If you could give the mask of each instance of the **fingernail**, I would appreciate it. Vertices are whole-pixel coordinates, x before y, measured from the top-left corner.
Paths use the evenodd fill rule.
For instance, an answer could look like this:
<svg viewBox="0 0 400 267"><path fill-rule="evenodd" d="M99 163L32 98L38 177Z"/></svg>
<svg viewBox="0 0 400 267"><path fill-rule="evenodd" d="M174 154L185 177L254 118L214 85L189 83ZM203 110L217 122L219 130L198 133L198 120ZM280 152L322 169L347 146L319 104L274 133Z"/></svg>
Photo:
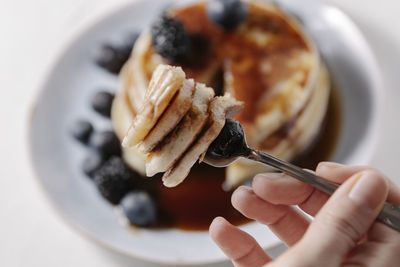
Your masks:
<svg viewBox="0 0 400 267"><path fill-rule="evenodd" d="M343 165L338 163L332 162L320 162L317 167L317 169L325 168L326 169L332 169L337 168L345 166Z"/></svg>
<svg viewBox="0 0 400 267"><path fill-rule="evenodd" d="M387 189L382 188L382 182L372 173L367 171L359 174L357 180L353 185L348 195L350 199L362 206L369 209L374 210L381 204L383 191Z"/></svg>

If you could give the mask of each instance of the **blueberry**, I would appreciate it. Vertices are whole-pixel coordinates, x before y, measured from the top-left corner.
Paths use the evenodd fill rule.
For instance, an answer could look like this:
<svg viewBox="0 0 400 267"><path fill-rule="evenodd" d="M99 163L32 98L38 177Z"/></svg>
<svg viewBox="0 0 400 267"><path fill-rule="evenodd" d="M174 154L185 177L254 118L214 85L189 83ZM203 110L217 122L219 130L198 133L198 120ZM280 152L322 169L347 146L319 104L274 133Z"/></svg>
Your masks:
<svg viewBox="0 0 400 267"><path fill-rule="evenodd" d="M248 9L246 4L240 0L211 0L207 6L207 13L211 21L223 28L225 30L232 30L239 26L245 19L247 15Z"/></svg>
<svg viewBox="0 0 400 267"><path fill-rule="evenodd" d="M93 178L96 171L100 169L102 166L104 162L104 158L101 154L97 153L91 153L85 158L82 164L82 170L88 177Z"/></svg>
<svg viewBox="0 0 400 267"><path fill-rule="evenodd" d="M183 63L186 59L190 51L190 39L184 28L183 23L178 19L174 18L170 18L165 15L163 15L154 22L151 27L152 43L154 50L159 54L172 63Z"/></svg>
<svg viewBox="0 0 400 267"><path fill-rule="evenodd" d="M90 145L97 151L105 157L108 157L114 155L120 155L121 151L120 142L113 131L103 131L101 132L94 132L91 137L90 141Z"/></svg>
<svg viewBox="0 0 400 267"><path fill-rule="evenodd" d="M123 211L125 215L131 224L142 227L149 226L155 223L157 211L156 206L153 200L147 192L143 191L137 191L128 193L121 201L120 204Z"/></svg>
<svg viewBox="0 0 400 267"><path fill-rule="evenodd" d="M106 44L101 47L96 53L95 60L97 64L98 65L103 68L114 74L118 74L123 64L119 58L116 50L113 46Z"/></svg>
<svg viewBox="0 0 400 267"><path fill-rule="evenodd" d="M78 120L72 125L71 130L71 135L76 139L81 142L85 144L87 144L88 141L93 131L93 127L91 123L85 120Z"/></svg>
<svg viewBox="0 0 400 267"><path fill-rule="evenodd" d="M108 92L104 91L101 91L96 93L92 99L91 104L92 108L100 114L106 117L110 117L112 104L114 97L114 95Z"/></svg>
<svg viewBox="0 0 400 267"><path fill-rule="evenodd" d="M113 204L118 204L123 197L134 188L135 181L137 178L137 174L132 171L124 162L120 157L114 156L108 160L96 171L95 171L93 179L101 195Z"/></svg>
<svg viewBox="0 0 400 267"><path fill-rule="evenodd" d="M135 33L130 35L123 43L123 44L118 46L114 46L109 44L106 44L102 46L96 51L95 60L98 65L112 73L117 74L119 73L122 67L129 58L133 47L139 35Z"/></svg>

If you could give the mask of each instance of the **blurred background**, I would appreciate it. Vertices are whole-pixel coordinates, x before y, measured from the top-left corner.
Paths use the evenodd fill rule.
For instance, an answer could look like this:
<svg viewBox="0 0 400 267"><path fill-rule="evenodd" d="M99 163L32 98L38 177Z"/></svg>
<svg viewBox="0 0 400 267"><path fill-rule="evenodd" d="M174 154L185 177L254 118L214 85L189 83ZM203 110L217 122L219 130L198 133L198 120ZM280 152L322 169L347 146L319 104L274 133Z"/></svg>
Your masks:
<svg viewBox="0 0 400 267"><path fill-rule="evenodd" d="M124 4L135 0L0 0L0 83L1 87L0 118L1 122L0 159L0 266L58 266L62 267L73 266L155 266L131 260L100 248L79 235L65 224L48 203L33 176L27 153L27 134L30 112L33 102L41 83L56 57L70 38L82 27ZM400 10L400 2L396 0L383 0L379 1L367 0L319 0L335 5L347 13L359 27L370 44L380 66L384 80L386 100L383 125L390 125L390 131L385 132L385 138L381 138L371 165L380 169L390 177L398 176L399 171L398 156L400 129L398 121L400 94L398 87L400 83L399 67L400 55L400 18L398 14Z"/></svg>

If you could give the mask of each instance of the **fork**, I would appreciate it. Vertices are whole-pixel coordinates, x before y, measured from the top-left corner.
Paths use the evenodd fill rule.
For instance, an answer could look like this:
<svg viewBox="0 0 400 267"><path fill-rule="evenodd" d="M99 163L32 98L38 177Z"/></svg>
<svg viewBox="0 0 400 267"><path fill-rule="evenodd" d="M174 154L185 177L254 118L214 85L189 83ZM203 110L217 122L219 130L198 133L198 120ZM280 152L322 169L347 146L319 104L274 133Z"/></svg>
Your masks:
<svg viewBox="0 0 400 267"><path fill-rule="evenodd" d="M297 166L279 159L268 154L248 147L244 131L242 126L238 121L227 119L223 128L218 136L209 147L203 161L208 164L215 167L223 167L227 166L236 160L241 157L249 159L272 167L287 174L292 177L309 184L318 189L330 195L333 194L340 184L327 180L301 168ZM400 207L393 203L385 202L382 210L379 214L377 218L378 221L400 232Z"/></svg>

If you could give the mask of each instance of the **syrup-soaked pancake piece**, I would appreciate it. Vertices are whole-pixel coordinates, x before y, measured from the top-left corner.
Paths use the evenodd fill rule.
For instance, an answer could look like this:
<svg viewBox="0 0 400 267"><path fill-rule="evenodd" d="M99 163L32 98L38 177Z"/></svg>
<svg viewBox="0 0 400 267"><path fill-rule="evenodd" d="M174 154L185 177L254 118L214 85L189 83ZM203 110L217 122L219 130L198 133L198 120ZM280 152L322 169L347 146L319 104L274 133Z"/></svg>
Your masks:
<svg viewBox="0 0 400 267"><path fill-rule="evenodd" d="M195 83L190 79L184 79L178 91L177 95L167 103L163 113L153 127L149 134L142 139L135 142L141 146L150 138L153 145L150 146L146 145L150 149L141 149L146 156L146 176L152 176L160 172L165 172L163 178L164 184L170 187L175 186L182 182L189 173L190 169L201 156L202 154L206 152L210 143L217 137L223 126L227 117L232 118L241 108L243 104L229 95L214 98L214 90L201 83ZM162 95L164 91L171 87L165 83L165 77L174 77L177 69L161 66L156 69L150 82L148 95ZM134 120L131 129L138 133L142 129L137 129L138 121L143 121L142 116L148 116L148 114L154 114L159 107L155 105L151 105L152 109L141 107ZM124 138L124 145L128 144L128 146L135 148L134 142L131 142L131 131ZM180 111L181 107L174 104L179 100L184 103L189 103L188 108L185 113ZM177 82L172 79L167 80L175 86ZM179 80L182 75L177 75ZM154 102L164 104L164 102ZM172 128L170 123L174 123ZM190 102L187 98L191 98Z"/></svg>
<svg viewBox="0 0 400 267"><path fill-rule="evenodd" d="M171 102L167 109L161 117L157 123L151 131L140 144L139 148L143 153L147 153L154 149L163 139L169 133L175 128L187 112L188 112L192 105L193 99L193 95L195 87L194 81L191 79L185 80L177 95Z"/></svg>
<svg viewBox="0 0 400 267"><path fill-rule="evenodd" d="M229 95L224 95L226 96L217 97L213 99L210 105L210 116L206 125L197 139L178 161L163 175L163 182L165 186L170 187L176 186L183 181L183 180L189 173L194 164L198 161L207 150L209 146L218 135L224 126L226 118L232 118L239 112L242 107L242 103L238 101Z"/></svg>
<svg viewBox="0 0 400 267"><path fill-rule="evenodd" d="M130 146L138 144L139 142L143 140L154 126L166 108L170 103L171 100L177 92L182 86L185 75L181 68L164 65L160 65L154 72L154 78L150 81L148 89L146 93L144 103L138 113L134 121L134 123L129 130L127 136L129 137L124 139L124 146Z"/></svg>
<svg viewBox="0 0 400 267"><path fill-rule="evenodd" d="M209 115L208 112L209 103L214 96L214 91L202 84L196 84L196 88L194 93L192 105L188 112L183 119L172 132L169 133L154 150L149 153L146 162L146 172L147 176L152 176L158 173L167 171L181 156L195 139L201 131L207 120Z"/></svg>

